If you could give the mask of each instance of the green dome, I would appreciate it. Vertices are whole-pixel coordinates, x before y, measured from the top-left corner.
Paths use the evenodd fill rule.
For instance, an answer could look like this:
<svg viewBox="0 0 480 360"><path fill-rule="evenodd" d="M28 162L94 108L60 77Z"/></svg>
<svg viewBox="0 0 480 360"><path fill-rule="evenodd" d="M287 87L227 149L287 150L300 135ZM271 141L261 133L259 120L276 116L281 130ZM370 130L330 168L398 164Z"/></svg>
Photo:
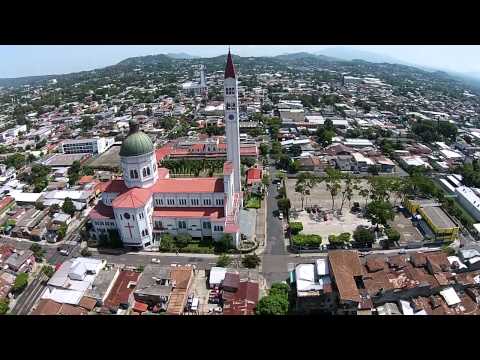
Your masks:
<svg viewBox="0 0 480 360"><path fill-rule="evenodd" d="M154 151L154 146L149 136L142 132L138 131L138 127L132 125L130 133L127 137L123 142L120 151L120 156L126 156L124 157L133 156L137 156L146 154L150 153Z"/></svg>

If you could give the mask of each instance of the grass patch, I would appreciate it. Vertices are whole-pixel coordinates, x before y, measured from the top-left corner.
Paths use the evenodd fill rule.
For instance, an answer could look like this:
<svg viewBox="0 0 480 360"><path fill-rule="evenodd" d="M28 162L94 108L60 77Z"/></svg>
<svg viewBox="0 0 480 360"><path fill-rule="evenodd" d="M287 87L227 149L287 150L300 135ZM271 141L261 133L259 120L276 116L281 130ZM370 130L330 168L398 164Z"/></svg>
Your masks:
<svg viewBox="0 0 480 360"><path fill-rule="evenodd" d="M250 197L246 203L245 208L250 208L259 209L261 206L261 200L259 197L253 196L251 197Z"/></svg>

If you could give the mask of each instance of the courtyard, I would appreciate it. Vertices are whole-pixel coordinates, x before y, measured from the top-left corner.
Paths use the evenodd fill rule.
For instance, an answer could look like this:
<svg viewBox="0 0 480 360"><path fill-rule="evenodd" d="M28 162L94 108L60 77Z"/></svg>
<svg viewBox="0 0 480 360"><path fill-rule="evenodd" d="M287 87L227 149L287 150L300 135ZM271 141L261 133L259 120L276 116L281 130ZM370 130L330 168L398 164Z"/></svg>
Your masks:
<svg viewBox="0 0 480 360"><path fill-rule="evenodd" d="M296 179L289 179L286 181L287 191L287 196L291 201L290 222L302 222L303 226L302 234L313 234L320 235L323 239L322 244L328 244L328 235L337 235L347 232L353 234L354 230L359 226L371 226L371 222L360 213L352 213L350 210L354 202L359 202L363 208L365 201L356 191L350 202L346 200L341 215L334 211L332 213L332 199L325 183L321 183L314 188L311 195L307 196L304 201L304 208L311 207L317 207L320 211L310 213L302 209L301 195L295 191ZM335 198L335 210L340 209L342 197L340 193ZM360 185L362 187L367 180L361 180ZM324 217L324 212L326 215L326 220Z"/></svg>
<svg viewBox="0 0 480 360"><path fill-rule="evenodd" d="M323 182L313 188L311 195L305 197L304 203L304 207L308 207L317 206L323 210L327 210L332 209L332 199L330 193L326 188L326 184ZM286 179L287 196L291 202L292 209L300 210L302 208L301 195L295 191L296 179ZM345 213L352 206L354 202L359 202L362 207L365 205L365 199L358 194L355 190L349 205L348 199L345 203L343 209ZM340 192L335 198L335 209L339 209L341 204L342 197ZM360 180L359 186L363 187L368 182L365 180Z"/></svg>

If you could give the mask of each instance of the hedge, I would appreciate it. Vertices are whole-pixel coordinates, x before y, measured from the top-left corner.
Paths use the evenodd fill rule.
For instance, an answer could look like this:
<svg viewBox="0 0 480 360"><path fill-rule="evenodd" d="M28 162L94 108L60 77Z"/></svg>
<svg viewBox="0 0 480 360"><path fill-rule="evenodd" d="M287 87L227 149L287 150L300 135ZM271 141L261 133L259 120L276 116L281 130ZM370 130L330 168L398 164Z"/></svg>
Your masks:
<svg viewBox="0 0 480 360"><path fill-rule="evenodd" d="M321 245L322 241L322 237L320 235L312 234L307 235L303 234L297 234L292 237L293 246L294 245L299 246L317 246Z"/></svg>
<svg viewBox="0 0 480 360"><path fill-rule="evenodd" d="M300 222L290 222L289 224L290 230L293 235L297 235L299 233L303 230L303 224Z"/></svg>

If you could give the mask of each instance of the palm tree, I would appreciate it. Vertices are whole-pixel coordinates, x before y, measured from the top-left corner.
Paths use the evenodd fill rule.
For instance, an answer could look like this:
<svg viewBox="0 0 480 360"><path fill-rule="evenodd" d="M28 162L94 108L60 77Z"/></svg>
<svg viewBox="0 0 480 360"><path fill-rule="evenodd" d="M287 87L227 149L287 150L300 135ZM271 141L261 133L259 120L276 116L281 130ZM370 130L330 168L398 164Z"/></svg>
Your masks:
<svg viewBox="0 0 480 360"><path fill-rule="evenodd" d="M359 195L365 199L365 209L367 206L370 190L369 192L369 189L365 187L366 188L360 188L359 193Z"/></svg>
<svg viewBox="0 0 480 360"><path fill-rule="evenodd" d="M342 176L340 170L329 168L327 168L326 171L327 175L325 179L327 190L329 191L332 198L332 210L334 210L335 200L335 196L337 196L338 192L341 188L340 181Z"/></svg>

